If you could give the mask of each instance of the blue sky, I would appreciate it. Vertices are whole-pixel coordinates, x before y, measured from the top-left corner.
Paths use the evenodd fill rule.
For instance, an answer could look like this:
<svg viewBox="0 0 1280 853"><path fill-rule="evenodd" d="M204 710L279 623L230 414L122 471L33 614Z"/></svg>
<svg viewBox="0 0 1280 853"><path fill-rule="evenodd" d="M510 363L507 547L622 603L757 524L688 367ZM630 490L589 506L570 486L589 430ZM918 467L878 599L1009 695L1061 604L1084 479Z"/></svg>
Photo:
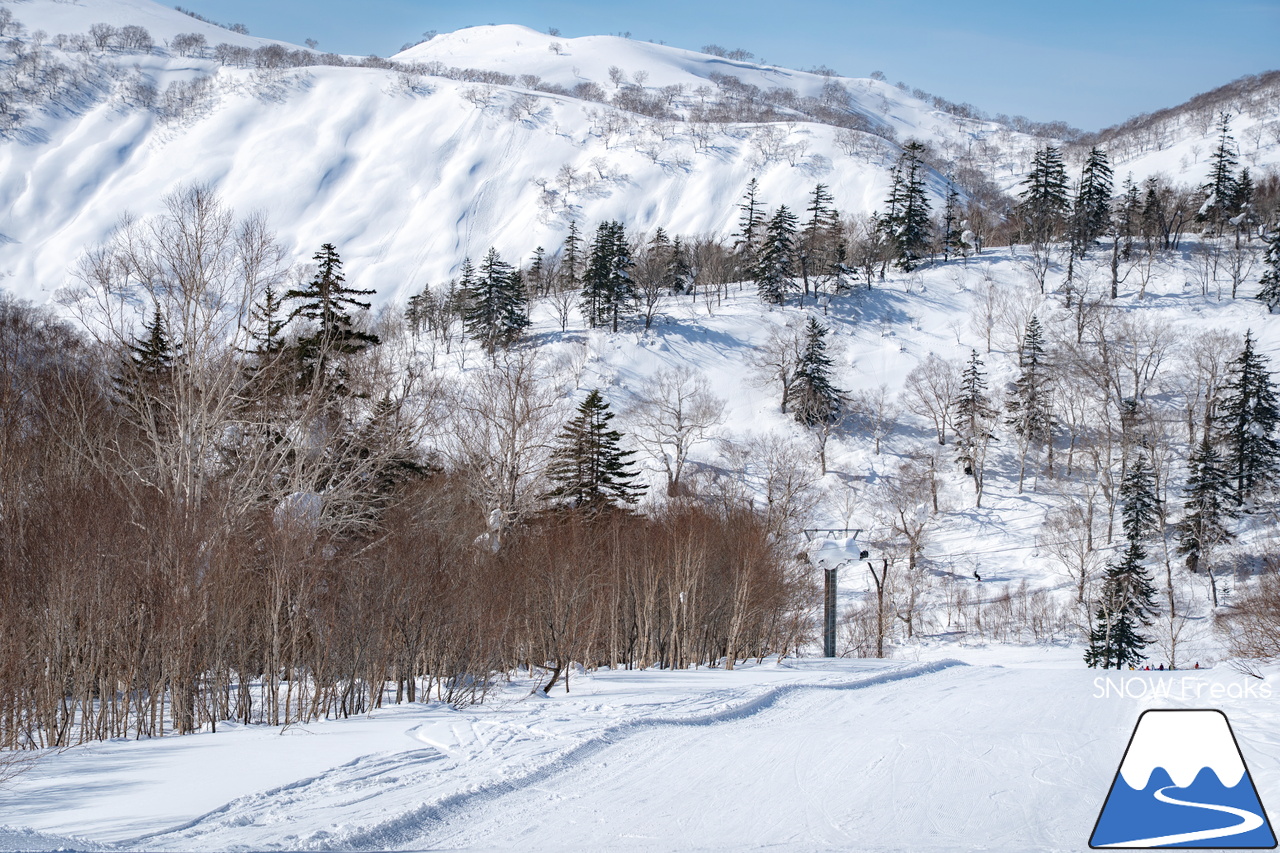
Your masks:
<svg viewBox="0 0 1280 853"><path fill-rule="evenodd" d="M1039 121L1061 119L1085 129L1097 129L1140 113L1171 106L1238 77L1280 67L1280 0L1059 0L993 0L989 2L826 0L788 4L758 0L647 0L643 3L573 2L566 0L360 0L185 0L180 4L222 23L244 22L253 34L300 43L314 37L323 49L344 53L389 55L430 29L445 32L476 24L518 23L542 30L555 26L567 37L630 32L632 37L696 49L707 43L748 50L772 63L803 69L823 64L851 77L882 70L891 82L903 82L958 102L969 102L990 113L1022 114Z"/></svg>

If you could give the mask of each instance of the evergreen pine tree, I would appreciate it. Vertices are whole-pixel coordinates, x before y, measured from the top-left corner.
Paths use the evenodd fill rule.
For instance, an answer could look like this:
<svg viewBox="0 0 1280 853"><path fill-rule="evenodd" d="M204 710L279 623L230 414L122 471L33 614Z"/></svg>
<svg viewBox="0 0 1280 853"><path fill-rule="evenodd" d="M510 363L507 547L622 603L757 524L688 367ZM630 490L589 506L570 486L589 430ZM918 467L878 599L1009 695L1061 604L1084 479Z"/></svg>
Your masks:
<svg viewBox="0 0 1280 853"><path fill-rule="evenodd" d="M583 278L582 301L583 311L592 327L611 325L613 331L617 331L619 318L623 309L635 295L630 273L633 264L623 225L617 221L600 223Z"/></svg>
<svg viewBox="0 0 1280 853"><path fill-rule="evenodd" d="M1062 230L1069 207L1067 177L1059 149L1048 145L1034 154L1032 168L1024 182L1017 211L1022 223L1024 241L1036 245L1043 245L1053 241Z"/></svg>
<svg viewBox="0 0 1280 853"><path fill-rule="evenodd" d="M1071 240L1073 257L1084 257L1089 247L1108 230L1110 222L1110 206L1113 182L1112 173L1105 150L1094 146L1090 151L1082 172L1071 214Z"/></svg>
<svg viewBox="0 0 1280 853"><path fill-rule="evenodd" d="M830 269L830 274L833 279L833 292L838 295L847 294L851 289L857 271L852 266L847 242L842 239L837 242Z"/></svg>
<svg viewBox="0 0 1280 853"><path fill-rule="evenodd" d="M1142 205L1139 189L1130 172L1125 181L1124 188L1118 208L1118 231L1119 237L1123 238L1123 257L1127 260L1131 257L1133 240L1141 231Z"/></svg>
<svg viewBox="0 0 1280 853"><path fill-rule="evenodd" d="M1280 227L1276 227L1270 234L1264 260L1265 269L1259 281L1260 286L1256 298L1264 303L1267 307L1268 313L1274 313L1280 306Z"/></svg>
<svg viewBox="0 0 1280 853"><path fill-rule="evenodd" d="M1157 247L1168 247L1164 239L1165 233L1166 210L1165 201L1161 194L1159 182L1155 176L1151 176L1145 182L1146 191L1139 220L1140 230L1146 244L1148 252L1154 252Z"/></svg>
<svg viewBox="0 0 1280 853"><path fill-rule="evenodd" d="M835 422L841 415L844 403L843 393L833 385L831 379L832 362L827 353L826 335L829 331L811 316L806 325L804 346L787 392L787 405L798 422L811 427Z"/></svg>
<svg viewBox="0 0 1280 853"><path fill-rule="evenodd" d="M657 269L657 280L662 288L674 291L675 287L673 276L674 267L673 244L663 228L658 226L649 242L648 249L651 256L655 261L654 265Z"/></svg>
<svg viewBox="0 0 1280 853"><path fill-rule="evenodd" d="M1047 368L1043 331L1038 319L1034 315L1027 325L1024 343L1019 359L1019 374L1009 394L1006 404L1007 416L1005 422L1022 441L1023 455L1020 462L1019 488L1020 492L1025 472L1025 451L1035 445L1048 445L1052 438L1053 418L1051 403L1052 387Z"/></svg>
<svg viewBox="0 0 1280 853"><path fill-rule="evenodd" d="M995 414L987 394L987 385L983 369L984 365L976 350L972 350L968 364L962 373L959 391L953 405L956 431L958 460L963 466L967 475L974 477L977 484L979 476L979 462L978 453L980 444L990 438L990 426Z"/></svg>
<svg viewBox="0 0 1280 853"><path fill-rule="evenodd" d="M123 368L114 383L118 394L137 408L149 408L172 383L176 362L177 349L171 339L163 316L158 305L154 309L151 320L143 323L141 336L126 349Z"/></svg>
<svg viewBox="0 0 1280 853"><path fill-rule="evenodd" d="M1280 422L1280 406L1267 364L1269 359L1255 350L1251 332L1247 332L1242 353L1228 364L1229 376L1224 385L1224 397L1218 408L1218 421L1221 439L1225 447L1225 467L1234 485L1235 502L1239 506L1274 480L1280 465L1280 442L1276 435Z"/></svg>
<svg viewBox="0 0 1280 853"><path fill-rule="evenodd" d="M283 304L281 297L277 295L274 287L269 282L265 288L262 299L254 304L250 310L250 318L251 322L250 337L255 344L252 352L262 360L273 358L283 350L285 343L283 332L289 319L282 316Z"/></svg>
<svg viewBox="0 0 1280 853"><path fill-rule="evenodd" d="M914 269L928 255L931 238L930 206L925 188L926 168L922 159L925 148L920 142L911 141L903 148L893 174L889 198L887 200L888 212L880 221L894 261L901 270L908 271Z"/></svg>
<svg viewBox="0 0 1280 853"><path fill-rule="evenodd" d="M783 305L788 291L794 289L793 279L795 259L796 218L784 204L776 212L767 224L755 276L758 294L763 302L772 305Z"/></svg>
<svg viewBox="0 0 1280 853"><path fill-rule="evenodd" d="M1120 493L1123 501L1123 526L1127 543L1120 559L1108 567L1084 658L1087 666L1118 669L1139 663L1146 658L1142 650L1153 641L1140 631L1150 624L1149 615L1154 609L1154 586L1144 564L1147 554L1143 543L1153 530L1157 519L1157 511L1152 470L1144 452L1140 451L1127 468L1122 481Z"/></svg>
<svg viewBox="0 0 1280 853"><path fill-rule="evenodd" d="M525 279L532 287L532 295L539 297L545 296L548 291L548 281L545 249L541 246L536 246Z"/></svg>
<svg viewBox="0 0 1280 853"><path fill-rule="evenodd" d="M765 226L764 203L759 199L758 180L753 177L748 183L742 202L738 206L740 213L738 230L735 234L735 248L738 254L740 267L747 275L752 275L759 265L759 247L764 238Z"/></svg>
<svg viewBox="0 0 1280 853"><path fill-rule="evenodd" d="M412 335L417 336L421 334L423 326L429 322L431 310L432 296L429 284L420 291L407 299L404 317L406 324Z"/></svg>
<svg viewBox="0 0 1280 853"><path fill-rule="evenodd" d="M1197 221L1205 224L1208 232L1215 235L1221 234L1227 222L1233 215L1231 204L1239 191L1235 171L1237 163L1234 138L1230 135L1230 113L1224 112L1220 115L1219 142L1210 158L1210 172L1208 180L1200 189L1205 200L1196 215Z"/></svg>
<svg viewBox="0 0 1280 853"><path fill-rule="evenodd" d="M801 234L798 258L803 285L803 293L807 296L810 291L810 276L824 273L830 264L831 247L838 235L839 215L832 205L833 199L826 185L819 183L814 188L807 211L809 217ZM817 294L816 283L813 294Z"/></svg>
<svg viewBox="0 0 1280 853"><path fill-rule="evenodd" d="M282 299L299 301L290 314L289 321L300 317L316 325L311 332L299 338L295 345L300 382L306 387L325 390L337 394L346 394L345 371L334 357L354 354L381 343L377 335L366 332L356 327L350 315L352 308L368 309L371 305L354 297L372 295L375 291L348 287L341 272L342 262L333 244L325 243L313 258L319 266L315 277L302 287L287 290Z"/></svg>
<svg viewBox="0 0 1280 853"><path fill-rule="evenodd" d="M1120 497L1123 502L1122 529L1127 541L1141 543L1145 541L1156 528L1159 518L1153 471L1145 449L1139 449L1125 471L1121 484Z"/></svg>
<svg viewBox="0 0 1280 853"><path fill-rule="evenodd" d="M467 333L480 342L490 355L499 347L505 347L516 341L530 323L527 313L527 297L520 273L500 258L494 248L490 248L478 271L478 275L470 276L470 286L462 293L464 301L463 320Z"/></svg>
<svg viewBox="0 0 1280 853"><path fill-rule="evenodd" d="M1042 327L1037 317L1033 316L1026 327L1024 343L1019 358L1019 376L1015 381L1006 406L1010 414L1006 421L1016 434L1025 437L1044 437L1052 424L1052 415L1049 405L1050 382L1046 372L1046 354Z"/></svg>
<svg viewBox="0 0 1280 853"><path fill-rule="evenodd" d="M577 289L580 278L578 272L582 262L582 243L575 220L570 222L569 231L562 245L562 253L561 274L563 278L562 286L566 289Z"/></svg>
<svg viewBox="0 0 1280 853"><path fill-rule="evenodd" d="M643 488L632 484L639 473L629 465L634 452L621 450L622 433L608 427L614 415L598 390L593 389L560 434L548 468L548 477L556 486L545 496L565 500L570 507L596 512L623 504L635 504L643 493Z"/></svg>
<svg viewBox="0 0 1280 853"><path fill-rule="evenodd" d="M1230 203L1230 211L1234 216L1245 215L1249 222L1254 221L1249 218L1256 190L1249 169L1243 167Z"/></svg>
<svg viewBox="0 0 1280 853"><path fill-rule="evenodd" d="M672 244L671 257L671 269L670 276L674 293L691 292L694 284L694 272L686 249L681 239L677 237Z"/></svg>
<svg viewBox="0 0 1280 853"><path fill-rule="evenodd" d="M1186 567L1193 573L1197 572L1202 559L1213 546L1230 540L1231 534L1225 523L1234 511L1230 503L1231 484L1222 460L1215 447L1211 435L1206 431L1190 459L1188 480L1184 489L1185 503L1185 515L1177 525L1178 539L1177 553L1186 558Z"/></svg>
<svg viewBox="0 0 1280 853"><path fill-rule="evenodd" d="M1259 219L1254 207L1255 189L1249 169L1244 167L1241 171L1230 205L1229 214L1235 237L1235 247L1239 250L1242 236L1251 239L1252 229L1258 224Z"/></svg>
<svg viewBox="0 0 1280 853"><path fill-rule="evenodd" d="M942 229L941 239L944 261L949 260L951 254L962 255L964 250L963 233L963 224L960 218L960 200L959 195L954 186L950 186L946 197L941 221Z"/></svg>
<svg viewBox="0 0 1280 853"><path fill-rule="evenodd" d="M356 468L363 485L358 501L350 509L352 514L372 520L385 511L392 498L406 482L424 477L431 473L431 467L423 460L420 448L412 437L412 431L406 424L400 403L385 395L375 404L368 420L358 426L348 427L336 441L338 452L332 454L333 469L329 479L350 480Z"/></svg>
<svg viewBox="0 0 1280 853"><path fill-rule="evenodd" d="M474 290L477 283L477 272L472 259L468 256L463 259L460 269L456 289L459 312L465 309L465 294Z"/></svg>
<svg viewBox="0 0 1280 853"><path fill-rule="evenodd" d="M250 308L249 338L254 343L247 353L251 360L245 369L245 374L253 388L253 396L263 400L269 400L288 391L289 382L288 373L291 368L287 359L283 357L287 349L287 342L284 331L289 319L283 315L283 301L269 282L265 288L263 297Z"/></svg>

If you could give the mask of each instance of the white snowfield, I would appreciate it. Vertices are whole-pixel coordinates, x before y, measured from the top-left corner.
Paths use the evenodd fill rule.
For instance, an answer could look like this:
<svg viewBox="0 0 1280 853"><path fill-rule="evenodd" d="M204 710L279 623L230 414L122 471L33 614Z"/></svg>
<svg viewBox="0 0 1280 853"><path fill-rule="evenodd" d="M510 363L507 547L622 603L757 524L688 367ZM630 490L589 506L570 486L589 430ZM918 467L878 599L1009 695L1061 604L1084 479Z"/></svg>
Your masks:
<svg viewBox="0 0 1280 853"><path fill-rule="evenodd" d="M391 706L364 717L285 729L228 726L215 733L145 742L118 741L77 747L45 758L0 795L0 849L249 850L781 850L1042 851L1083 850L1138 715L1147 707L1198 707L1177 694L1155 700L1104 698L1094 679L1141 679L1151 687L1185 676L1209 684L1235 685L1246 678L1226 668L1169 674L1084 671L1074 649L1011 651L960 649L974 660L1002 659L1008 665L964 664L951 658L924 662L793 659L725 670L574 673L568 693L528 696L529 683L512 684L484 706L453 709L439 704ZM1274 703L1253 698L1224 701L1264 803L1280 794L1280 728Z"/></svg>

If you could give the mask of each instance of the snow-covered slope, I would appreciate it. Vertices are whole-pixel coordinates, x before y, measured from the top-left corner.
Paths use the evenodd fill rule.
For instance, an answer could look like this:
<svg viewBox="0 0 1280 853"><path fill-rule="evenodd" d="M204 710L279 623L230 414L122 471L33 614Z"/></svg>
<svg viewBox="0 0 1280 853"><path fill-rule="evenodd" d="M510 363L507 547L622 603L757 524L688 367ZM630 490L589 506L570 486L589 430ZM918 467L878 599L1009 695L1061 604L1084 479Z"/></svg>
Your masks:
<svg viewBox="0 0 1280 853"><path fill-rule="evenodd" d="M259 47L264 41L222 30L146 0L5 0L4 4L27 28L23 50L30 52L32 31L44 31L43 61L81 69L75 87L34 103L0 145L0 272L7 287L41 301L65 282L72 259L103 238L121 213L146 215L159 209L162 196L186 181L208 181L238 212L262 211L301 261L325 240L337 243L349 268L386 300L449 277L465 255L478 256L492 245L512 260L524 260L536 246L557 246L573 217L589 229L597 221L619 217L636 233L661 225L673 233L729 232L746 181L758 177L765 203L801 209L814 183L827 183L844 212L869 211L882 204L897 147L879 136L864 134L838 143L836 128L809 122L692 126L689 122L652 120L580 98L376 68L316 67L289 70L225 67L208 58L175 56L162 45L179 32L201 32L209 43ZM703 96L694 91L714 74L731 74L756 87L792 87L802 96L820 96L827 78L609 37L564 40L559 55L548 49L554 40L520 26L469 28L408 50L400 60L530 74L565 87L589 79L610 90L609 67L624 65L633 85L639 71L650 97L666 86L685 87L673 109L689 112ZM958 143L995 128L959 121L875 80L844 81L849 108L886 134ZM147 26L159 45L150 53L94 50L87 56L56 48L53 35L86 31L99 21ZM203 77L209 85L179 108L165 110L170 87ZM556 180L568 167L572 180Z"/></svg>
<svg viewBox="0 0 1280 853"><path fill-rule="evenodd" d="M844 213L868 212L882 206L899 139L920 138L948 156L971 156L1005 187L1015 185L1037 140L988 123L951 116L884 82L793 71L614 37L556 38L514 25L476 27L437 37L394 58L418 71L348 67L269 68L229 67L210 58L219 43L251 49L278 43L230 32L147 0L0 0L27 29L19 44L29 57L35 30L45 33L36 64L27 63L15 79L36 95L0 138L0 282L22 295L42 301L65 282L73 259L104 236L125 211L144 216L158 210L163 196L185 182L208 181L238 212L263 211L299 261L308 258L323 241L337 244L348 266L385 301L450 278L465 256L477 257L494 245L508 260L524 262L536 246L557 247L572 218L588 230L597 222L617 217L635 234L660 226L673 233L725 233L733 229L745 183L757 177L765 204L802 210L815 183L826 183ZM56 35L86 33L97 22L146 26L158 45L146 55L115 48L76 53ZM622 89L662 103L673 119L654 119L571 94L583 82L599 86L594 98L612 98ZM729 90L746 116L763 105L783 120L760 123L687 121ZM787 104L798 98L835 110L871 134L809 121ZM203 55L177 56L167 45L185 31L199 33L208 41ZM509 76L510 86L458 78L459 67ZM1169 171L1169 164L1158 158L1128 168ZM202 79L202 89L188 96L174 87ZM939 195L945 182L934 174L930 188Z"/></svg>
<svg viewBox="0 0 1280 853"><path fill-rule="evenodd" d="M744 186L757 177L764 203L802 209L815 182L826 183L845 212L870 211L882 204L897 146L870 133L849 154L832 126L811 123L723 124L651 120L565 94L525 88L532 78L505 85L462 78L448 69L467 67L531 76L565 89L587 79L603 86L683 87L675 107L696 110L699 85L730 73L752 87L785 86L805 97L821 97L833 79L611 37L560 40L517 26L492 26L447 33L399 56L436 74L372 67L240 68L168 53L94 52L79 98L48 101L0 144L0 285L39 300L64 284L78 254L105 237L121 213L154 213L164 195L187 181L209 182L239 213L262 210L299 262L326 241L339 246L349 281L392 301L447 279L466 255L477 259L492 245L513 262L559 244L569 223L622 219L633 234L659 226L681 234L732 231ZM1030 285L1026 257L1002 250L962 263L939 264L838 301L827 320L838 346L840 388L901 390L908 372L934 354L961 363L974 349L983 352L996 397L1014 372L1013 343L1032 311L1050 328L1075 323L1070 306ZM563 361L565 393L601 386L620 407L633 401L635 390L664 367L689 366L704 374L730 403L726 436L740 441L751 433L806 436L778 407L775 391L755 381L748 357L794 314L764 310L754 296L739 290L713 300L668 299L652 332L609 335L577 325L563 331L546 304L535 305L533 335L549 358ZM1016 488L1012 451L1000 447L984 509L969 509L968 482L947 465L954 499L926 553L953 580L977 573L1039 588L1064 582L1042 559L1034 536L1054 500ZM1120 305L1186 334L1218 326L1230 332L1232 348L1250 326L1265 353L1280 350L1280 332L1253 300L1221 301L1221 282L1201 281L1199 261L1184 255L1146 266L1126 261ZM0 0L33 29L83 31L99 19L145 22L157 37L171 37L201 23L148 0ZM862 525L851 505L872 499L911 441L874 455L862 435L836 437L829 448L828 499L813 521L835 527ZM878 81L842 80L849 107L936 142L1009 134L943 114ZM202 76L210 82L181 108L143 108L133 93L139 85L182 92ZM1077 287L1099 289L1110 274L1104 258L1076 265ZM214 28L208 35L252 47L254 40ZM46 44L41 51L69 62L82 61ZM610 130L611 117L628 117L630 129ZM702 460L709 468L723 460L708 449ZM622 68L630 82L609 79L612 67Z"/></svg>
<svg viewBox="0 0 1280 853"><path fill-rule="evenodd" d="M784 126L719 125L695 144L683 123L653 123L589 101L429 76L410 79L386 69L320 67L286 71L221 67L208 59L168 56L159 50L151 55L95 54L119 78L88 86L73 103L46 103L0 145L0 208L11 212L0 223L0 270L18 293L40 299L65 282L69 260L102 238L125 210L144 216L158 209L161 197L185 181L208 181L238 211L262 210L301 260L325 240L338 244L349 267L387 299L448 277L465 255L479 256L492 244L510 259L524 259L537 245L556 246L572 217L586 224L617 217L639 232L660 225L680 234L730 230L745 182L758 176L765 201L800 208L815 182L826 182L845 211L868 211L882 202L896 148L872 136L857 157L840 152L833 127L811 124ZM569 81L580 74L608 85L608 66L620 60L651 73L653 86L699 82L727 60L611 38L573 40L562 57L547 51L548 38L519 27L482 27L447 36L407 52L405 59L492 65ZM204 29L207 40L258 46L256 42L143 0L67 4L48 0L7 4L31 30L84 32L100 18L119 25L139 20L159 39ZM177 116L164 117L131 102L131 83L150 83L159 90L204 75L212 82L207 94ZM927 112L878 94L900 135L925 134ZM738 68L757 81L820 89L816 75ZM555 181L566 166L578 175L569 185ZM533 99L517 115L521 95Z"/></svg>
<svg viewBox="0 0 1280 853"><path fill-rule="evenodd" d="M554 39L523 27L469 28L411 48L398 58L410 63L439 63L438 74L417 75L377 68L319 66L292 70L227 68L203 58L111 53L98 55L99 65L127 68L104 92L87 85L82 101L46 105L0 145L0 286L41 301L65 283L77 255L104 237L125 210L144 216L157 210L164 195L188 180L208 182L241 214L261 209L300 262L326 241L339 246L349 280L392 301L447 279L466 255L477 259L492 245L513 262L559 243L570 221L625 220L633 234L660 225L673 233L728 232L735 227L742 190L755 177L765 203L802 209L815 182L827 183L844 211L870 211L882 204L897 147L871 134L865 147L846 154L830 125L714 125L701 145L689 123L632 117L634 129L612 133L606 127L612 107L571 96L442 76L450 68L483 66L504 74L532 74L563 88L586 78L610 86L609 67L622 67L634 85L639 70L650 89L677 84L694 100L698 82L730 71L752 86L785 85L816 98L831 79L616 38ZM1075 323L1069 304L1042 294L1029 281L1026 256L1001 250L961 263L939 264L840 300L826 319L838 344L838 384L851 392L902 389L907 373L934 354L957 363L981 351L997 398L1014 372L1013 342L1032 311L1050 328ZM564 332L546 304L535 305L533 335L551 364L560 359L566 394L600 386L620 408L633 402L636 390L663 368L688 366L707 376L730 404L725 436L738 442L753 434L808 438L779 408L775 390L756 382L749 359L794 313L766 311L752 294L737 290L713 300L667 299L652 332L609 335L576 322ZM1043 556L1035 535L1054 500L1033 483L1017 490L1013 451L1000 446L983 509L972 509L969 482L945 462L952 498L925 553L951 582L976 574L1039 588L1066 588L1064 578ZM1189 255L1146 266L1126 262L1120 305L1187 335L1217 326L1230 331L1232 348L1250 326L1264 353L1280 352L1280 331L1253 300L1221 301L1222 282L1195 284L1204 270ZM864 435L836 436L828 450L827 498L812 521L833 527L862 526L880 485L928 435L919 431L872 454ZM0 1L33 26L82 30L98 19L145 20L157 36L186 31L200 22L146 0ZM954 139L981 132L876 81L845 81L851 104L919 133ZM139 107L130 100L129 84L150 79L160 91L204 75L209 91L175 116ZM1077 265L1077 288L1099 289L1109 276L1105 257ZM796 148L773 157L757 143L768 129ZM724 461L710 442L697 453L708 469Z"/></svg>
<svg viewBox="0 0 1280 853"><path fill-rule="evenodd" d="M396 55L394 59L410 62L439 62L446 66L485 69L517 76L532 75L545 82L567 87L594 80L610 93L623 86L642 85L647 91L680 85L690 93L703 86L713 85L715 76L727 76L760 90L789 89L801 97L822 98L834 84L846 88L850 99L839 106L890 128L901 139L912 137L938 145L961 137L995 133L996 124L964 120L937 110L888 83L870 79L852 79L769 66L613 36L594 36L566 39L550 36L519 25L478 26L436 37Z"/></svg>
<svg viewBox="0 0 1280 853"><path fill-rule="evenodd" d="M1034 659L999 658L979 664L791 660L728 671L575 673L572 692L528 697L529 682L518 681L485 706L457 709L441 704L388 707L367 716L278 730L229 724L217 734L87 745L48 755L0 797L0 850L388 850L816 850L1008 851L1083 850L1137 715L1150 706L1194 707L1196 688L1238 695L1249 679L1224 667L1177 679L1146 673L1105 676L1082 672L1051 652ZM1274 702L1231 698L1224 701L1263 796L1280 782ZM1104 686L1128 681L1132 694L1103 700Z"/></svg>
<svg viewBox="0 0 1280 853"><path fill-rule="evenodd" d="M51 37L57 34L87 33L93 23L105 23L117 27L132 25L145 27L158 45L164 45L179 33L196 33L204 36L210 45L225 43L253 48L268 44L285 44L275 40L242 34L178 12L171 6L147 0L6 0L2 5L9 8L15 19L25 25L29 31L41 30Z"/></svg>

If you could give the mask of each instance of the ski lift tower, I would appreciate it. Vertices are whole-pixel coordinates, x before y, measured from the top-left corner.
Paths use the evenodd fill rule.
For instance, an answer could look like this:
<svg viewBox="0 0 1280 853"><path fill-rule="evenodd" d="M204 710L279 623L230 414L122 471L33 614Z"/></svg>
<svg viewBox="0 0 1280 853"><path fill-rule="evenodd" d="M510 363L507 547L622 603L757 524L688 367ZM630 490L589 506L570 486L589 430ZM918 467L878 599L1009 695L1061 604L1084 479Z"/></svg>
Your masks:
<svg viewBox="0 0 1280 853"><path fill-rule="evenodd" d="M836 622L837 580L838 570L855 561L867 558L870 554L859 547L857 540L863 530L847 528L815 528L802 531L809 543L805 553L810 562L824 571L823 641L825 657L832 658L836 656Z"/></svg>

